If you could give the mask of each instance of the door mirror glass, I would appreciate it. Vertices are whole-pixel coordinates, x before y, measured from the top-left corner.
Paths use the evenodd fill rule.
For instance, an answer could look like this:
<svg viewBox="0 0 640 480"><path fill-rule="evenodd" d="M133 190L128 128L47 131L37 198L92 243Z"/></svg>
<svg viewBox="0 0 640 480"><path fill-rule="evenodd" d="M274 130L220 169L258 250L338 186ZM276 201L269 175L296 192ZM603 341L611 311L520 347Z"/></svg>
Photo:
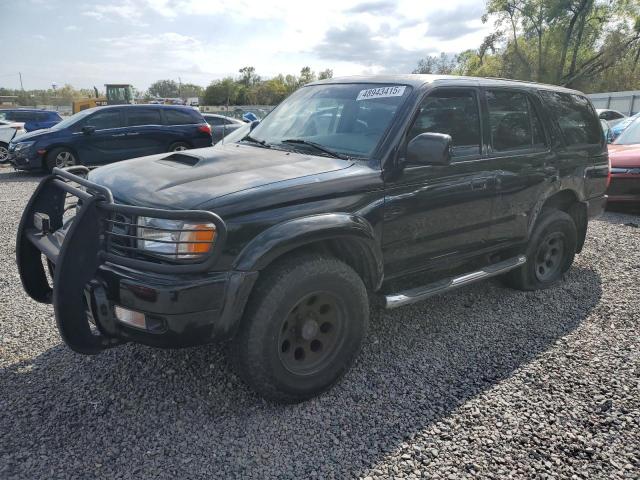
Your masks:
<svg viewBox="0 0 640 480"><path fill-rule="evenodd" d="M426 165L449 165L451 158L451 147L452 139L450 135L438 133L423 133L416 136L408 143L406 154L407 163L411 164Z"/></svg>
<svg viewBox="0 0 640 480"><path fill-rule="evenodd" d="M94 126L86 126L82 127L82 133L86 135L90 135L94 133L96 129Z"/></svg>

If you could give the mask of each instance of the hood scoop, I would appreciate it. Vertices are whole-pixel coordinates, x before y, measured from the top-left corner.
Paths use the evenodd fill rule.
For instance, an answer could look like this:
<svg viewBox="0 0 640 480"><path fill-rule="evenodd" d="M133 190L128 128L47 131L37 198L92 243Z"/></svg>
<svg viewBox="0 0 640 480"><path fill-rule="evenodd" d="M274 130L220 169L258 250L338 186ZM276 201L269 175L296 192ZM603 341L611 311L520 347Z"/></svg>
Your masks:
<svg viewBox="0 0 640 480"><path fill-rule="evenodd" d="M157 160L157 162L168 166L176 168L193 167L197 165L203 158L188 154L180 153L174 153L170 155L161 159Z"/></svg>

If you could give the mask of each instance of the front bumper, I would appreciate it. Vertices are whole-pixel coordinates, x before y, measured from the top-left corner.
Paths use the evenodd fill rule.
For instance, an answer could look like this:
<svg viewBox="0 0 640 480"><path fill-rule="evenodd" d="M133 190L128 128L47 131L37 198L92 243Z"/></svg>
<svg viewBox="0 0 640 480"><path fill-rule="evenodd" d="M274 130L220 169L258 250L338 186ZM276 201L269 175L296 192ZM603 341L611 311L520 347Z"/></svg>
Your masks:
<svg viewBox="0 0 640 480"><path fill-rule="evenodd" d="M21 151L17 152L11 148L14 145L10 145L9 150L9 155L7 162L13 165L14 168L21 170L32 170L41 169L43 164L43 156L39 154L32 148L25 151Z"/></svg>
<svg viewBox="0 0 640 480"><path fill-rule="evenodd" d="M57 326L64 341L74 350L81 353L92 354L128 340L160 347L180 347L205 343L228 337L234 333L250 291L257 277L257 272L211 272L217 249L224 243L226 228L222 220L210 212L194 211L171 211L133 207L115 204L109 190L63 170L54 169L54 174L45 178L37 188L24 211L18 231L16 254L19 271L24 288L31 297L40 302L53 303ZM205 219L215 223L221 241L214 246L211 256L199 263L179 264L158 263L116 255L109 248L110 232L104 228L112 221L112 213L138 211L142 215L153 215L163 218ZM144 329L134 327L120 321L115 314L116 306L144 314L149 321ZM63 227L64 203L69 193L78 199L77 214ZM48 284L42 260L43 255L48 260L54 283ZM70 181L84 186L85 190L72 186Z"/></svg>
<svg viewBox="0 0 640 480"><path fill-rule="evenodd" d="M611 181L607 193L610 203L635 203L640 204L640 171L639 167L634 169L628 169L630 173L611 173Z"/></svg>

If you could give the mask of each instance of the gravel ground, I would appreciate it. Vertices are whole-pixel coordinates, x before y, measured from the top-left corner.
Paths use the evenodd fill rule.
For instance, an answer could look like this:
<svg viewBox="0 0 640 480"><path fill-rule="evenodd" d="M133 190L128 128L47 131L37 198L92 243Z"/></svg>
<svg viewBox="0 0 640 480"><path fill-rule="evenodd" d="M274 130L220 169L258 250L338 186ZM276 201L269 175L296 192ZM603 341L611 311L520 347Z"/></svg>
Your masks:
<svg viewBox="0 0 640 480"><path fill-rule="evenodd" d="M62 345L55 327L50 306L37 304L23 294L14 261L14 237L20 213L39 177L0 169L0 468L0 478L403 478L640 478L640 372L638 322L640 315L640 216L611 212L591 224L586 247L560 286L544 292L524 293L503 288L497 281L486 282L409 307L376 316L358 364L337 387L319 398L296 406L276 406L255 396L231 372L220 347L210 346L168 352L130 344L91 358L75 354Z"/></svg>

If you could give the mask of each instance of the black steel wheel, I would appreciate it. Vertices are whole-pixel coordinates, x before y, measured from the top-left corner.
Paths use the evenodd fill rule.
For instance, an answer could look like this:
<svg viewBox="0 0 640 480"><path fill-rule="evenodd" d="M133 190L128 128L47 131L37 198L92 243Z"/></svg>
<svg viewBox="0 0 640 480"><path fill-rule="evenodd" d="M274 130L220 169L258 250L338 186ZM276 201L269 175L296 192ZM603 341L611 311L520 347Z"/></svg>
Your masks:
<svg viewBox="0 0 640 480"><path fill-rule="evenodd" d="M523 290L533 290L546 288L556 283L571 266L576 252L577 244L577 235L576 226L571 216L563 211L555 210L542 212L530 237L526 253L527 263L521 267L510 272L504 276L504 281L508 286Z"/></svg>
<svg viewBox="0 0 640 480"><path fill-rule="evenodd" d="M301 299L283 320L278 340L280 360L286 369L294 374L303 375L312 374L326 367L331 361L342 344L345 318L345 308L341 300L336 296L328 292L312 292Z"/></svg>
<svg viewBox="0 0 640 480"><path fill-rule="evenodd" d="M538 280L544 282L554 277L562 267L564 252L564 233L557 231L551 233L540 242L535 258L535 273Z"/></svg>
<svg viewBox="0 0 640 480"><path fill-rule="evenodd" d="M352 268L335 258L316 254L295 254L280 261L263 272L253 291L231 350L235 367L239 375L256 391L267 398L288 403L301 401L315 396L329 388L343 376L357 356L368 325L369 305L366 289L360 277Z"/></svg>

